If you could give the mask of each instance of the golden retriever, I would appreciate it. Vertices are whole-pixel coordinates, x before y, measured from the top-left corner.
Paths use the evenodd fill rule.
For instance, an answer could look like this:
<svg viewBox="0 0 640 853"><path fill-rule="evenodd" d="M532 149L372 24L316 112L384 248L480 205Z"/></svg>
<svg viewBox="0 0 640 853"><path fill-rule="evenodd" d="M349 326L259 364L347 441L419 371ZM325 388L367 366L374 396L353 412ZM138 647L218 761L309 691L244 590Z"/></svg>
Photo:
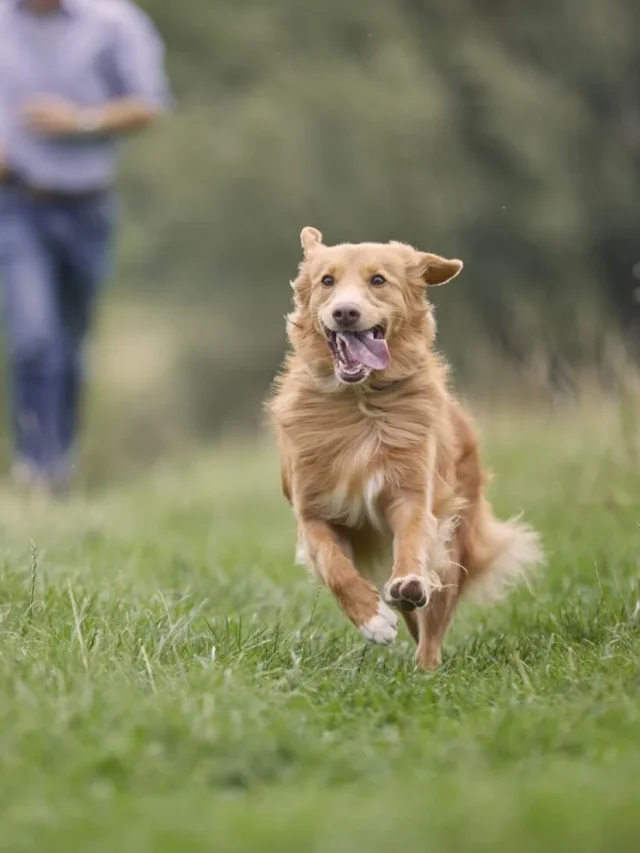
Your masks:
<svg viewBox="0 0 640 853"><path fill-rule="evenodd" d="M416 661L420 668L431 669L440 665L442 640L461 594L478 585L501 589L543 560L538 534L524 523L496 520L484 493L488 477L480 461L476 434L471 420L448 389L446 362L434 348L435 320L424 291L457 277L464 264L395 242L325 245L318 230L307 226L300 235L304 256L293 284L294 309L286 321L291 350L268 405L281 453L283 492L293 508L297 524L297 562L306 565L329 588L347 617L369 642L386 645L395 641L399 611L417 644Z"/></svg>

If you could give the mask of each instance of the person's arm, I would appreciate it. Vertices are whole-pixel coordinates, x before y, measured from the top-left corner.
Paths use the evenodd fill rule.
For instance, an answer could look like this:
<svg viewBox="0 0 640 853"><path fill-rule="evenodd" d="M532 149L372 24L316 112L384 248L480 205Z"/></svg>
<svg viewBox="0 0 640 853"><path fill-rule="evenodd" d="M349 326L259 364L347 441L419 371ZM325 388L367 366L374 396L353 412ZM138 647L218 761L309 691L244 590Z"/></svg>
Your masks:
<svg viewBox="0 0 640 853"><path fill-rule="evenodd" d="M168 107L170 99L168 84L164 68L164 48L161 38L149 18L137 8L115 23L105 61L105 72L111 99L96 108L82 108L66 100L44 95L33 99L23 108L23 120L30 129L40 134L73 137L118 134L140 130L150 125Z"/></svg>
<svg viewBox="0 0 640 853"><path fill-rule="evenodd" d="M6 99L4 98L1 85L0 86L0 179L5 171L7 166L6 159L6 145L8 136Z"/></svg>
<svg viewBox="0 0 640 853"><path fill-rule="evenodd" d="M32 100L24 107L22 114L26 127L39 134L71 137L117 134L143 129L153 123L158 115L158 109L144 100L134 97L126 97L111 101L98 108L84 109L58 97L42 96Z"/></svg>

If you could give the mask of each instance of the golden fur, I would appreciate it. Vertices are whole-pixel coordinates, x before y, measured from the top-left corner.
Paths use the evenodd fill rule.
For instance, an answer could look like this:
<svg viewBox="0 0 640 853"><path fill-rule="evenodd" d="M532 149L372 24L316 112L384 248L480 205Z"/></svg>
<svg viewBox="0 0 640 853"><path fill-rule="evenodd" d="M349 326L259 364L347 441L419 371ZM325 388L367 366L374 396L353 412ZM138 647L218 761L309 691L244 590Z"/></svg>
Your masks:
<svg viewBox="0 0 640 853"><path fill-rule="evenodd" d="M536 531L516 521L497 521L484 494L488 477L479 459L478 444L472 421L449 391L446 362L434 349L435 325L432 307L425 298L426 287L445 283L460 272L463 263L422 252L400 243L325 246L317 229L305 228L301 235L304 257L293 285L295 306L286 323L291 349L268 406L276 430L282 462L282 488L295 513L298 531L297 555L332 592L348 618L370 641L387 644L395 640L399 610L417 644L416 663L427 670L441 663L441 643L460 594L475 585L502 586L542 560ZM340 382L326 337L334 306L347 300L362 312L362 328L383 325L391 361L385 369L373 372L358 385Z"/></svg>

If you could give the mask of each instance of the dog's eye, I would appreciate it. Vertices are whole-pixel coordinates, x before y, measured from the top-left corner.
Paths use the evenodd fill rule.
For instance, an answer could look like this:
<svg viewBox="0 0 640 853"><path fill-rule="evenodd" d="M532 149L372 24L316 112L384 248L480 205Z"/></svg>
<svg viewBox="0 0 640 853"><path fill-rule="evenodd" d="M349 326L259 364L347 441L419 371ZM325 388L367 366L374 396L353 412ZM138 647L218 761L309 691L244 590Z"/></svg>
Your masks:
<svg viewBox="0 0 640 853"><path fill-rule="evenodd" d="M327 287L330 287L334 285L335 281L334 277L331 275L326 274L328 275L323 276L321 280L322 284Z"/></svg>
<svg viewBox="0 0 640 853"><path fill-rule="evenodd" d="M380 286L386 284L386 280L381 274L377 274L371 277L370 283L375 286Z"/></svg>

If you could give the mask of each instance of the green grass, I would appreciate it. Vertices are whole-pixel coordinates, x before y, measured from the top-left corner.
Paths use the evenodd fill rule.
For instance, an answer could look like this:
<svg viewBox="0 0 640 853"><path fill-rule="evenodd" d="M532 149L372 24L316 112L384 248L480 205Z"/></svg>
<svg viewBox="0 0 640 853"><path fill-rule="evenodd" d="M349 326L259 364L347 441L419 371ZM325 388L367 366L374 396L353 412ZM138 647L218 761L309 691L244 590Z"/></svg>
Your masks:
<svg viewBox="0 0 640 853"><path fill-rule="evenodd" d="M567 416L518 416L484 420L488 458L497 475L491 494L501 514L522 510L543 531L550 566L531 590L521 589L505 603L488 610L464 607L448 640L443 668L432 677L415 672L407 636L391 651L366 647L329 598L292 565L293 523L278 490L277 463L267 447L233 447L161 466L144 480L52 507L26 506L7 493L0 498L0 849L8 851L292 851L464 851L637 850L640 827L640 470L632 443L611 410L581 410Z"/></svg>

